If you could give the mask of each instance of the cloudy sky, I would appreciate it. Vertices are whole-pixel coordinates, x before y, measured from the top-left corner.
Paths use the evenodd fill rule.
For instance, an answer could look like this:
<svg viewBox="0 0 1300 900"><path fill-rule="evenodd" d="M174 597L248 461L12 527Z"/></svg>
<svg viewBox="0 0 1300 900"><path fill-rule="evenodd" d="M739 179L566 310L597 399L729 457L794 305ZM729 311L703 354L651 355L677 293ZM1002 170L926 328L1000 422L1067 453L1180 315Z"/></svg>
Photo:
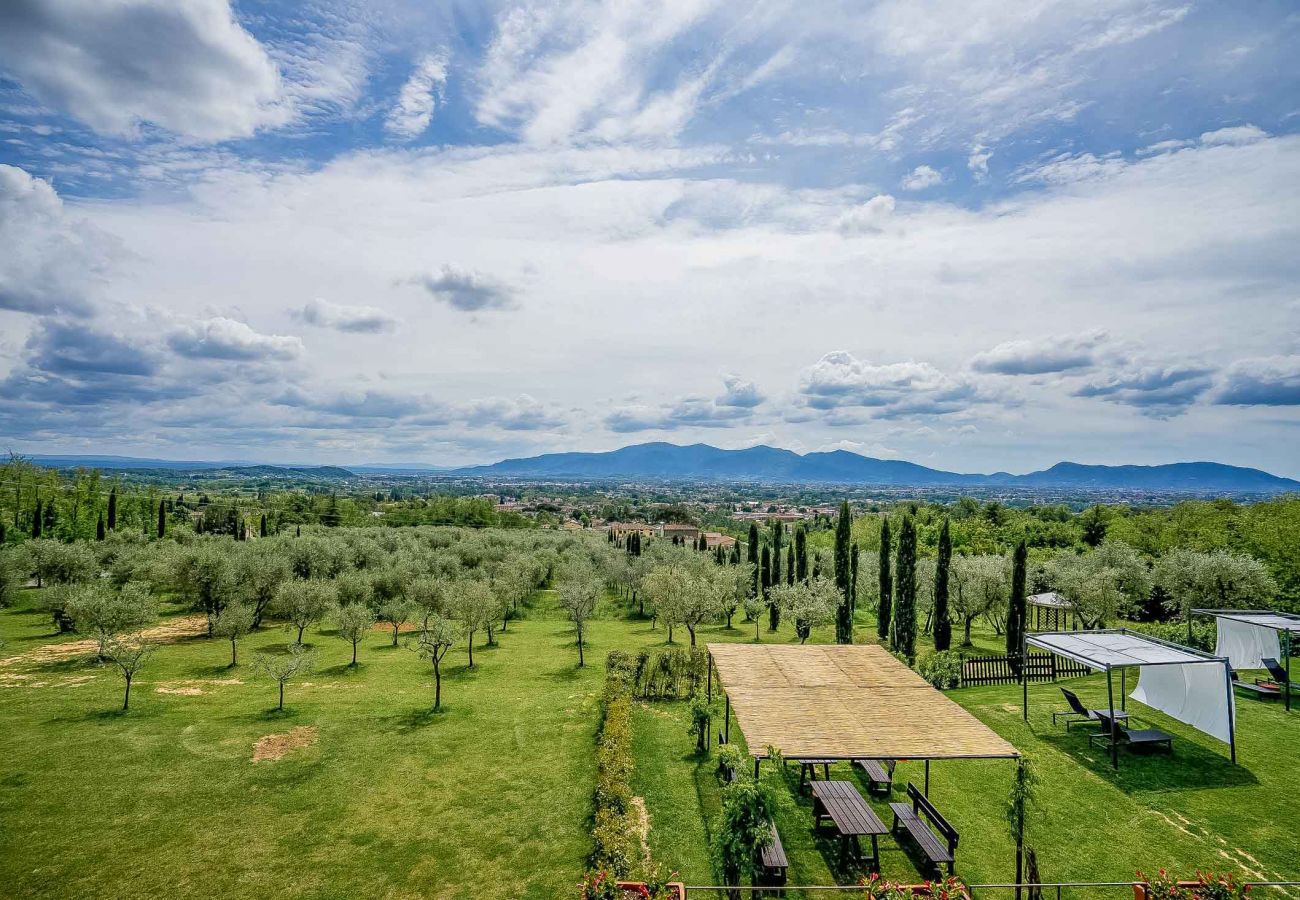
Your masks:
<svg viewBox="0 0 1300 900"><path fill-rule="evenodd" d="M1300 16L1292 2L901 0L897 2L638 0L477 3L176 0L5 0L0 18L0 450L282 461L456 463L654 440L849 450L966 471L1028 471L1063 459L1108 463L1211 459L1300 475Z"/></svg>

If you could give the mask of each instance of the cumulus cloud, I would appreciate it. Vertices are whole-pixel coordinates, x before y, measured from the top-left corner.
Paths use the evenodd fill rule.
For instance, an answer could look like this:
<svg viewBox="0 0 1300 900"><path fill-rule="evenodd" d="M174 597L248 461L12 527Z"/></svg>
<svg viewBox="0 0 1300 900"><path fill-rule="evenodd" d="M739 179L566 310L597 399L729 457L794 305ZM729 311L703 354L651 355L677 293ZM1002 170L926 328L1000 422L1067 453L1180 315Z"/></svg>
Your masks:
<svg viewBox="0 0 1300 900"><path fill-rule="evenodd" d="M987 179L989 172L988 162L993 155L992 151L981 145L976 145L968 152L967 167L979 182Z"/></svg>
<svg viewBox="0 0 1300 900"><path fill-rule="evenodd" d="M436 299L456 309L467 312L511 308L516 305L515 292L511 286L478 272L459 269L450 265L444 265L438 274L426 274L412 279Z"/></svg>
<svg viewBox="0 0 1300 900"><path fill-rule="evenodd" d="M1248 359L1237 361L1227 368L1213 399L1217 405L1300 406L1300 356L1291 355Z"/></svg>
<svg viewBox="0 0 1300 900"><path fill-rule="evenodd" d="M377 333L394 331L400 323L399 319L379 308L367 306L352 306L336 304L318 298L309 302L300 310L294 312L295 317L308 324L345 332L362 333Z"/></svg>
<svg viewBox="0 0 1300 900"><path fill-rule="evenodd" d="M1100 399L1133 407L1153 416L1165 416L1180 413L1210 388L1212 370L1204 367L1151 365L1137 367L1122 371L1085 383L1074 391L1075 396Z"/></svg>
<svg viewBox="0 0 1300 900"><path fill-rule="evenodd" d="M168 339L168 344L175 353L189 358L243 361L283 361L297 359L303 352L303 346L300 338L294 336L268 335L257 332L243 322L219 316L186 324L178 328Z"/></svg>
<svg viewBox="0 0 1300 900"><path fill-rule="evenodd" d="M64 110L98 131L116 135L134 135L141 123L150 123L190 140L215 141L247 136L263 126L282 123L288 116L280 101L282 86L279 71L264 49L237 21L228 0L133 0L105 3L94 0L8 0L0 6L0 59L30 93L49 106Z"/></svg>
<svg viewBox="0 0 1300 900"><path fill-rule="evenodd" d="M904 190L913 191L921 191L943 183L945 179L942 173L928 165L919 165L901 180L901 186Z"/></svg>
<svg viewBox="0 0 1300 900"><path fill-rule="evenodd" d="M1098 347L1106 340L1103 332L1092 332L1084 335L1053 336L1004 342L973 357L971 365L976 371L1007 375L1040 375L1090 367L1096 363Z"/></svg>
<svg viewBox="0 0 1300 900"><path fill-rule="evenodd" d="M724 376L724 393L712 398L701 395L689 395L668 403L651 404L643 403L626 404L616 408L605 417L605 425L611 431L622 433L656 430L670 431L688 427L715 428L725 427L752 420L756 409L766 400L755 384L735 375Z"/></svg>
<svg viewBox="0 0 1300 900"><path fill-rule="evenodd" d="M895 211L895 198L888 194L876 196L846 211L839 219L837 225L839 231L847 236L880 232Z"/></svg>
<svg viewBox="0 0 1300 900"><path fill-rule="evenodd" d="M33 177L23 169L0 164L0 308L38 314L61 313L83 316L91 313L90 295L96 291L118 248L117 243L101 231L69 215L49 182Z"/></svg>
<svg viewBox="0 0 1300 900"><path fill-rule="evenodd" d="M385 121L385 128L391 134L399 138L409 140L419 136L428 128L437 106L442 100L442 93L448 77L446 56L439 54L429 54L419 61L400 91L397 103L390 111Z"/></svg>
<svg viewBox="0 0 1300 900"><path fill-rule="evenodd" d="M547 430L558 428L566 424L567 418L562 412L524 393L516 398L494 398L472 401L464 406L460 413L466 424L472 427L494 426L509 431L524 431Z"/></svg>
<svg viewBox="0 0 1300 900"><path fill-rule="evenodd" d="M846 351L834 351L824 355L819 361L800 372L798 390L804 406L814 410L831 411L849 407L876 408L887 414L946 414L966 408L977 399L978 391L969 381L947 375L931 364L913 361L876 365L856 358Z"/></svg>
<svg viewBox="0 0 1300 900"><path fill-rule="evenodd" d="M727 375L724 379L724 394L716 399L716 403L721 406L751 409L761 404L766 399L753 382L745 380L737 375Z"/></svg>
<svg viewBox="0 0 1300 900"><path fill-rule="evenodd" d="M295 385L288 388L273 399L274 404L350 419L400 419L417 415L430 416L439 421L449 421L442 405L425 396L372 388L353 388L333 389L318 386L304 387Z"/></svg>
<svg viewBox="0 0 1300 900"><path fill-rule="evenodd" d="M1222 145L1237 146L1258 142L1268 137L1267 133L1256 126L1248 124L1241 126L1228 127L1204 133L1200 137L1200 141L1203 145L1212 146L1218 146Z"/></svg>

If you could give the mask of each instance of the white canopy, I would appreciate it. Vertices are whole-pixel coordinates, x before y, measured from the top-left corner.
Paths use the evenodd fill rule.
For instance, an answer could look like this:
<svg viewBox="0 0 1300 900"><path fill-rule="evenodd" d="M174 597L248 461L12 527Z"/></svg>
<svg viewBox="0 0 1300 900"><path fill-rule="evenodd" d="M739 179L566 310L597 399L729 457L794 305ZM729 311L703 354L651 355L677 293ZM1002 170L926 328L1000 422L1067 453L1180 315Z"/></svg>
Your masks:
<svg viewBox="0 0 1300 900"><path fill-rule="evenodd" d="M1074 608L1074 604L1056 592L1046 592L1030 595L1027 599L1027 603L1032 606L1036 606L1045 608L1071 610Z"/></svg>
<svg viewBox="0 0 1300 900"><path fill-rule="evenodd" d="M1210 656L1192 648L1183 647L1124 630L1107 631L1031 634L1026 637L1026 643L1079 662L1097 670L1108 670L1119 667L1140 667L1139 684L1129 696L1226 743L1232 743L1235 706L1227 660Z"/></svg>
<svg viewBox="0 0 1300 900"><path fill-rule="evenodd" d="M1217 628L1216 655L1227 658L1233 667L1239 669L1264 669L1263 658L1279 660L1284 658L1278 634L1285 632L1300 635L1300 616L1270 611L1242 610L1210 610L1194 609L1193 614L1214 615Z"/></svg>

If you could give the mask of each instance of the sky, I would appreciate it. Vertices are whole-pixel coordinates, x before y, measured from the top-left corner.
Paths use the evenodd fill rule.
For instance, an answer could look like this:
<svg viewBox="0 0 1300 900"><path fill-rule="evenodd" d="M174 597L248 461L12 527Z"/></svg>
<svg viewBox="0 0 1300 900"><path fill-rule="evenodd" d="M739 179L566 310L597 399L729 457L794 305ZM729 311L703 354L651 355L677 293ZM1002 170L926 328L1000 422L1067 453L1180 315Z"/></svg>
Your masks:
<svg viewBox="0 0 1300 900"><path fill-rule="evenodd" d="M850 451L962 471L1031 471L1061 461L1150 464L1206 458L1300 477L1300 18L1293 2L888 0L884 2L649 0L465 3L238 0L9 0L0 5L0 449L24 453L77 453L280 462L461 464L561 450L605 450L643 441Z"/></svg>

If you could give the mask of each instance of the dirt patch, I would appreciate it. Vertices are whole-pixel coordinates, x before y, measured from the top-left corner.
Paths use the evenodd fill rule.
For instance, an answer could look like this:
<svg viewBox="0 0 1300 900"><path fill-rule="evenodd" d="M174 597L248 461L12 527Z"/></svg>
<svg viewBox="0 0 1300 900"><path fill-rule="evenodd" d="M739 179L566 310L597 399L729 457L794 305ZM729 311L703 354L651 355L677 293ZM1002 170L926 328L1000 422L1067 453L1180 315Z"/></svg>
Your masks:
<svg viewBox="0 0 1300 900"><path fill-rule="evenodd" d="M82 675L65 678L56 685L62 687L79 687L89 683L95 680L97 676L93 675Z"/></svg>
<svg viewBox="0 0 1300 900"><path fill-rule="evenodd" d="M204 693L201 689L194 687L160 687L155 687L155 693L163 694L189 696L198 696Z"/></svg>
<svg viewBox="0 0 1300 900"><path fill-rule="evenodd" d="M18 655L0 659L0 668L33 667L96 653L98 646L96 640L86 639L61 643L44 645ZM140 634L146 640L157 643L172 643L207 634L207 621L204 615L193 615L174 619L144 630Z"/></svg>
<svg viewBox="0 0 1300 900"><path fill-rule="evenodd" d="M314 726L299 726L286 733L268 735L259 739L254 746L252 758L253 763L278 760L292 751L310 746L318 740L318 729Z"/></svg>
<svg viewBox="0 0 1300 900"><path fill-rule="evenodd" d="M651 866L651 856L648 841L649 821L648 810L643 797L632 797L630 803L635 823L635 827L643 858L645 869L649 870Z"/></svg>

